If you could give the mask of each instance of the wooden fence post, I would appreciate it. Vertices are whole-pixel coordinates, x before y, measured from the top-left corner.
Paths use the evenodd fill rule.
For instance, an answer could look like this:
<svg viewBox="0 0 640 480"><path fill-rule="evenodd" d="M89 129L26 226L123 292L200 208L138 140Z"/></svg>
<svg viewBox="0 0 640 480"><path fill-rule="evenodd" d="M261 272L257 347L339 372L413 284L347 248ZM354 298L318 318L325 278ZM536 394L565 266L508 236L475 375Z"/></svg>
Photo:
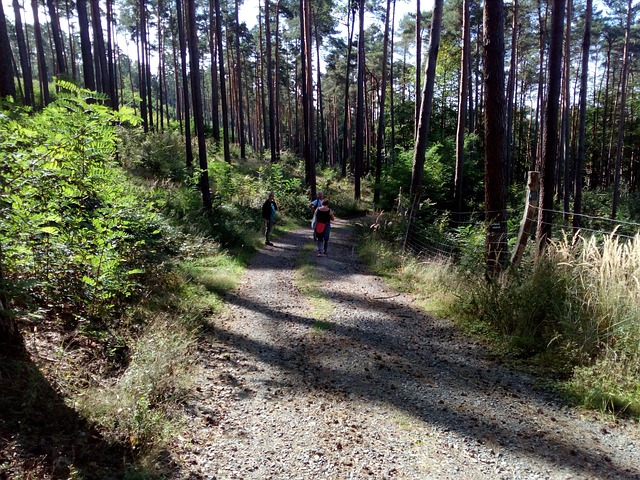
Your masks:
<svg viewBox="0 0 640 480"><path fill-rule="evenodd" d="M528 171L527 194L525 208L519 231L517 244L511 259L511 264L516 267L521 260L531 231L531 227L537 214L537 209L539 202L539 191L540 183L539 172L535 171Z"/></svg>

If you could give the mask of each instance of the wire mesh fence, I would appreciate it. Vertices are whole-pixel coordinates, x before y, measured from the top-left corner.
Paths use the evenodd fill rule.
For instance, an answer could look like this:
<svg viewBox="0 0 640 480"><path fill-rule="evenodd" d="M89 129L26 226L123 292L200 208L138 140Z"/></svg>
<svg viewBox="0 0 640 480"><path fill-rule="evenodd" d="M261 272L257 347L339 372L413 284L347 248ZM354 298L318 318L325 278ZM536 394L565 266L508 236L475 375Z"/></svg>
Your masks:
<svg viewBox="0 0 640 480"><path fill-rule="evenodd" d="M456 258L462 250L482 247L487 228L485 219L495 212L482 212L476 211L458 212L436 209L429 209L429 219L417 222L410 231L405 231L405 249L414 255L419 257ZM614 236L623 241L633 240L640 232L640 223L584 214L576 214L559 210L544 210L551 213L552 222L543 222L543 225L550 225L553 238L571 237L575 236L588 237L594 236L597 240L602 241L608 236ZM513 209L507 211L508 225L508 240L510 245L516 240L522 212ZM573 227L573 218L579 217L580 228ZM540 211L539 207L535 207L537 218ZM528 242L535 243L535 234Z"/></svg>

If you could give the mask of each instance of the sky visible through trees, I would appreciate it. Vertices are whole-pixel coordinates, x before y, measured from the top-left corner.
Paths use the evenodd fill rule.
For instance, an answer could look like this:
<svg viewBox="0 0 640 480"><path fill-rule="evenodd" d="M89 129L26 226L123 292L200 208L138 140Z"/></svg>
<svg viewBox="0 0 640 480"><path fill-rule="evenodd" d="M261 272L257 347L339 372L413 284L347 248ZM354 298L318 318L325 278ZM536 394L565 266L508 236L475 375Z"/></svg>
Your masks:
<svg viewBox="0 0 640 480"><path fill-rule="evenodd" d="M239 18L241 23L245 23L248 29L254 28L258 22L258 7L259 3L263 5L263 0L246 0L239 5ZM399 28L401 20L404 16L411 13L415 15L415 6L413 1L409 0L398 0L396 4L396 23L395 27ZM133 59L136 55L135 45L128 41L120 34L118 40L121 48L125 49L129 57ZM33 14L30 8L23 9L23 21L30 24L33 24ZM7 17L12 11L12 0L2 0ZM422 0L421 7L426 11L430 11L433 7L433 0ZM158 56L153 52L151 62L152 68L157 69L158 65ZM60 21L63 31L67 31L68 25L65 18L61 16ZM343 24L339 29L340 35L347 36ZM321 67L325 65L323 58L321 58ZM44 13L44 6L41 5L41 9Z"/></svg>

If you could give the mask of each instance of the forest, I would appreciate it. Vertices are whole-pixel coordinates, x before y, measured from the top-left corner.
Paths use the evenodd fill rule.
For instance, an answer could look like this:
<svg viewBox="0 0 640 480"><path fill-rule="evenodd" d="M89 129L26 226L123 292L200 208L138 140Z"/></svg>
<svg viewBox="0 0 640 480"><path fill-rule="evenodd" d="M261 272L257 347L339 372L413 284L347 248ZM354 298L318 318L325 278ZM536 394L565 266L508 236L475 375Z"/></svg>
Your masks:
<svg viewBox="0 0 640 480"><path fill-rule="evenodd" d="M269 189L278 193L280 233L308 221L308 204L320 190L330 195L338 216L360 216L360 253L374 271L438 299L431 308L476 334L489 331L507 357L536 364L572 401L630 416L640 415L640 236L640 85L639 4L614 0L433 1L259 0L252 5L220 0L33 0L0 2L0 295L1 377L17 393L33 384L48 385L0 401L0 411L23 411L48 396L74 399L77 410L56 406L56 415L79 416L136 449L151 449L168 415L159 405L188 387L161 374L161 369L180 370L179 360L207 316L219 312L222 292L229 289L260 244L259 207ZM72 356L64 368L21 361L25 354L55 344L60 357ZM151 368L144 349L166 349L166 364ZM73 371L91 361L110 386L86 372L73 376ZM0 413L0 430L15 421ZM165 342L150 333L154 329L171 335Z"/></svg>

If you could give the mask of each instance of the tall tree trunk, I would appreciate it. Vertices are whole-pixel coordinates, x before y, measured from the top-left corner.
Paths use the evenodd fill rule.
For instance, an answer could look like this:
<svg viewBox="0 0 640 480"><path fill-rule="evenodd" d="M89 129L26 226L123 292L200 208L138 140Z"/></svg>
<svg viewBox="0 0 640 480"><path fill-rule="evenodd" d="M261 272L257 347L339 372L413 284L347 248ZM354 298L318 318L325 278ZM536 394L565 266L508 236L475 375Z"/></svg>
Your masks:
<svg viewBox="0 0 640 480"><path fill-rule="evenodd" d="M549 55L549 76L544 121L543 146L541 164L540 206L537 229L537 237L540 251L544 249L552 234L555 161L557 151L558 135L559 102L561 82L563 32L565 5L565 0L553 0L551 40Z"/></svg>
<svg viewBox="0 0 640 480"><path fill-rule="evenodd" d="M66 20L68 25L69 49L69 55L71 66L72 73L72 77L75 81L78 75L77 73L74 42L73 29L73 24L70 20L71 18L71 14L69 4L69 0L65 0L65 4Z"/></svg>
<svg viewBox="0 0 640 480"><path fill-rule="evenodd" d="M395 160L396 152L396 147L395 149L396 141L395 119L394 90L394 50L395 28L392 26L391 33L390 62L390 76L389 74L390 87L389 91L390 97L390 112L391 134L391 149L392 159ZM391 25L394 26L395 24L396 0L393 0L393 9Z"/></svg>
<svg viewBox="0 0 640 480"><path fill-rule="evenodd" d="M611 218L616 220L620 193L621 162L624 139L625 116L627 92L627 83L629 67L629 55L630 35L632 12L632 0L628 0L627 7L627 17L625 31L625 41L623 55L623 60L621 82L620 113L618 127L618 133L615 162L614 183L614 187Z"/></svg>
<svg viewBox="0 0 640 480"><path fill-rule="evenodd" d="M434 6L428 51L427 64L425 70L425 81L422 92L421 105L417 134L414 152L410 190L410 197L412 202L410 223L412 224L415 219L415 215L422 193L422 185L431 116L435 81L436 66L440 42L441 29L443 6L443 0L436 0Z"/></svg>
<svg viewBox="0 0 640 480"><path fill-rule="evenodd" d="M96 68L99 73L100 83L97 89L108 96L111 90L109 83L108 66L106 56L106 51L104 43L103 31L101 23L101 14L98 0L90 0L91 14L94 37L95 57Z"/></svg>
<svg viewBox="0 0 640 480"><path fill-rule="evenodd" d="M574 231L576 231L581 227L582 204L583 176L583 167L585 162L586 142L586 131L587 87L589 63L589 54L591 42L591 29L593 5L593 0L587 0L585 15L585 28L582 45L582 64L581 62L579 121L578 153L576 158L575 171L574 200L574 208L573 223Z"/></svg>
<svg viewBox="0 0 640 480"><path fill-rule="evenodd" d="M182 111L182 91L180 85L180 81L181 75L178 63L178 56L177 52L178 48L176 42L176 35L171 34L171 38L173 63L174 87L174 91L176 103L175 109L176 113L176 118L179 123L179 129L181 136L184 131ZM172 11L170 9L170 24L174 23Z"/></svg>
<svg viewBox="0 0 640 480"><path fill-rule="evenodd" d="M382 76L380 90L379 116L378 121L377 148L374 193L374 204L379 204L380 198L382 161L384 142L385 118L385 107L387 84L387 66L391 5L391 0L387 0L385 20L385 26L383 42L382 71Z"/></svg>
<svg viewBox="0 0 640 480"><path fill-rule="evenodd" d="M544 65L545 58L546 32L546 22L548 9L545 9L545 13L543 18L541 7L541 3L538 3L539 37L539 54L538 93L536 99L535 126L535 133L533 137L532 159L531 166L532 170L541 170L540 164L542 160L539 150L541 142L539 140L544 134L544 111L541 119L540 116L543 110L544 96L544 74L545 70Z"/></svg>
<svg viewBox="0 0 640 480"><path fill-rule="evenodd" d="M54 0L46 0L50 18L51 31L52 33L55 49L56 59L59 74L63 74L67 71L66 64L63 52L64 51L59 19L56 7Z"/></svg>
<svg viewBox="0 0 640 480"><path fill-rule="evenodd" d="M50 98L48 80L48 73L44 49L44 45L39 18L38 5L38 0L31 0L34 22L34 31L36 46L38 65L38 69L41 91L41 96L44 107L50 103Z"/></svg>
<svg viewBox="0 0 640 480"><path fill-rule="evenodd" d="M261 105L261 121L262 137L259 149L261 153L265 147L270 149L270 139L269 122L267 114L268 103L265 94L265 71L266 56L265 47L263 44L264 35L263 34L263 18L259 0L259 19L258 23L259 29L259 50L260 54L259 63L259 67L256 75L259 79L259 90ZM267 11L267 7L265 3L265 12Z"/></svg>
<svg viewBox="0 0 640 480"><path fill-rule="evenodd" d="M570 174L571 168L571 97L570 90L571 60L570 56L571 52L571 28L573 0L567 0L566 13L566 22L564 52L563 93L562 117L561 126L562 130L561 135L561 151L559 157L563 163L562 179L564 183L559 182L558 193L562 192L563 200L563 214L565 223L568 223L568 218L570 206L570 193L572 185L572 178ZM559 188L562 184L562 190Z"/></svg>
<svg viewBox="0 0 640 480"><path fill-rule="evenodd" d="M355 185L354 196L357 201L361 198L361 177L363 173L364 153L365 115L364 95L365 87L365 38L364 34L365 0L359 0L358 6L359 18L359 26L357 66L357 86L356 129L356 142L354 163L355 171Z"/></svg>
<svg viewBox="0 0 640 480"><path fill-rule="evenodd" d="M421 73L422 69L421 65L422 55L421 14L421 5L420 0L416 0L416 60L415 83L415 98L414 121L414 130L415 134L414 137L417 138L420 115L421 100L419 94L421 91Z"/></svg>
<svg viewBox="0 0 640 480"><path fill-rule="evenodd" d="M222 18L220 6L220 0L210 0L215 2L216 20L216 34L218 55L220 90L220 98L222 111L223 143L224 158L227 163L231 162L230 157L229 134L229 123L225 76L223 43L222 30Z"/></svg>
<svg viewBox="0 0 640 480"><path fill-rule="evenodd" d="M24 91L23 104L29 106L35 106L34 96L33 83L31 65L29 59L29 53L25 38L20 11L21 8L18 0L13 0L13 6L15 21L16 36L24 85ZM9 54L11 53L9 41L5 42L3 38L1 43L8 49ZM2 66L3 73L8 73L13 70ZM13 75L10 82L13 86Z"/></svg>
<svg viewBox="0 0 640 480"><path fill-rule="evenodd" d="M512 19L511 53L509 73L507 84L507 119L506 126L507 130L506 135L506 154L505 159L506 163L505 182L508 188L512 180L512 172L514 160L513 155L513 150L514 136L513 132L514 120L514 112L515 106L514 102L516 83L517 48L518 28L518 0L514 0L513 6Z"/></svg>
<svg viewBox="0 0 640 480"><path fill-rule="evenodd" d="M243 88L244 96L244 105L246 105L246 135L247 139L246 142L250 145L255 145L252 143L254 131L254 123L251 121L258 116L258 103L256 99L255 115L252 115L251 110L251 106L249 92L249 86L251 82L249 78L250 72L249 63L246 57L243 57L243 64L247 64L247 68L242 69L243 83L246 86Z"/></svg>
<svg viewBox="0 0 640 480"><path fill-rule="evenodd" d="M212 122L213 138L218 145L220 141L220 126L219 107L220 101L219 97L218 76L218 72L216 66L216 38L215 29L216 22L215 15L214 2L211 0L209 2L209 40L211 63L212 104Z"/></svg>
<svg viewBox="0 0 640 480"><path fill-rule="evenodd" d="M152 88L151 65L151 52L150 37L148 33L150 20L145 9L145 19L143 23L141 20L142 31L144 32L145 36L143 40L143 54L145 58L143 74L146 78L145 82L146 88L147 103L149 124L149 128L153 131L155 131L153 116L153 101Z"/></svg>
<svg viewBox="0 0 640 480"><path fill-rule="evenodd" d="M165 104L165 117L167 122L167 126L170 127L170 120L169 103L170 103L168 94L169 88L167 77L168 72L170 69L166 67L166 57L163 57L163 67L161 71L162 82L164 90L164 98L166 99Z"/></svg>
<svg viewBox="0 0 640 480"><path fill-rule="evenodd" d="M117 110L119 108L118 89L118 72L115 61L115 52L117 48L117 42L114 42L113 30L115 26L114 24L113 9L113 0L106 0L107 41L108 70L110 94L112 108Z"/></svg>
<svg viewBox="0 0 640 480"><path fill-rule="evenodd" d="M507 261L507 226L505 173L506 167L506 102L504 88L504 9L503 0L485 0L484 11L484 29L485 101L485 132L484 136L485 154L485 221L487 225L486 252L486 266L489 273L495 275L501 271Z"/></svg>
<svg viewBox="0 0 640 480"><path fill-rule="evenodd" d="M316 48L316 54L317 74L316 79L317 87L318 109L318 135L320 142L318 146L320 154L322 155L321 159L323 167L326 166L327 160L327 143L326 139L327 135L327 131L325 122L322 85L321 79L322 77L321 73L320 54L320 43L317 18L314 17Z"/></svg>
<svg viewBox="0 0 640 480"><path fill-rule="evenodd" d="M280 20L280 0L277 0L275 7L275 63L275 75L273 79L274 83L274 95L275 99L274 114L276 149L276 160L279 161L282 147L281 130L281 100L280 77L280 56L278 53L280 49L279 18Z"/></svg>
<svg viewBox="0 0 640 480"><path fill-rule="evenodd" d="M351 14L351 22L349 19L349 12L347 16L348 42L345 81L344 108L343 133L342 172L341 173L342 177L345 177L347 173L347 163L351 155L351 132L349 127L350 113L350 108L349 87L351 82L350 77L351 57L352 53L353 37L355 26L355 10L351 6L351 2L356 0L348 0L348 10Z"/></svg>
<svg viewBox="0 0 640 480"><path fill-rule="evenodd" d="M305 132L304 141L304 156L306 163L306 177L307 185L310 187L312 199L316 197L316 162L315 153L314 116L312 71L311 16L310 0L300 0L300 6L301 30L302 58L301 67L302 65L303 103Z"/></svg>
<svg viewBox="0 0 640 480"><path fill-rule="evenodd" d="M602 166L603 187L607 188L614 182L615 158L614 150L615 148L616 130L613 126L616 118L616 114L619 110L619 104L621 88L621 83L616 77L618 65L617 55L613 65L612 78L612 86L614 94L611 97L611 103L610 114L606 120L611 126L609 136L605 139L606 145L604 159Z"/></svg>
<svg viewBox="0 0 640 480"><path fill-rule="evenodd" d="M236 124L234 96L235 91L234 88L234 72L231 66L232 54L231 56L230 35L228 27L225 32L226 38L226 68L228 73L229 79L228 98L227 98L229 109L229 116L230 138L231 143L235 143L235 132Z"/></svg>
<svg viewBox="0 0 640 480"><path fill-rule="evenodd" d="M151 112L147 94L146 58L146 0L140 0L139 4L140 28L140 41L138 45L139 58L138 59L140 102L140 106L143 122L143 128L145 133L149 131Z"/></svg>
<svg viewBox="0 0 640 480"><path fill-rule="evenodd" d="M463 192L465 153L464 143L466 130L467 108L467 100L469 80L470 34L470 8L469 4L470 0L463 0L462 33L462 40L463 46L461 60L461 71L458 102L458 115L456 139L456 162L454 184L454 201L456 208L456 212L460 213L463 209Z"/></svg>
<svg viewBox="0 0 640 480"><path fill-rule="evenodd" d="M203 200L203 205L204 211L209 215L212 211L212 203L208 171L206 145L204 126L201 81L199 65L199 51L196 18L195 0L187 0L187 15L189 38L190 68L193 102L193 110L194 122L198 140L198 152L200 172L200 187Z"/></svg>
<svg viewBox="0 0 640 480"><path fill-rule="evenodd" d="M186 41L184 29L185 25L183 19L183 9L182 0L176 0L176 4L178 28L178 32L181 61L182 89L183 106L185 123L186 166L190 169L193 167L193 155L191 135L190 100L188 83L186 49Z"/></svg>
<svg viewBox="0 0 640 480"><path fill-rule="evenodd" d="M606 80L604 105L602 117L602 136L600 148L599 167L597 177L597 185L608 186L608 178L606 174L607 157L606 152L606 140L608 136L607 126L610 123L609 108L611 102L609 100L612 81L611 76L612 76L611 57L613 46L613 40L610 36L607 39L606 75Z"/></svg>
<svg viewBox="0 0 640 480"><path fill-rule="evenodd" d="M239 4L238 0L235 0L235 20L237 28L235 34L236 64L236 83L238 99L238 133L240 145L240 155L241 159L246 159L246 144L244 118L243 92L242 81L242 66L239 37L240 33L239 17L238 12L239 8Z"/></svg>
<svg viewBox="0 0 640 480"><path fill-rule="evenodd" d="M480 61L476 59L475 64L475 70L474 81L470 82L469 101L469 132L475 132L478 124L479 123L478 118L481 107L479 97L479 85L481 84ZM478 59L481 57L480 46L481 42L479 40L475 42L476 44L476 53L475 58ZM480 39L482 35L481 32L481 25L478 25L476 29L476 38ZM470 63L469 67L471 72L473 65L470 58Z"/></svg>
<svg viewBox="0 0 640 480"><path fill-rule="evenodd" d="M291 139L291 143L297 153L302 152L301 145L302 146L300 129L298 128L294 129L292 124L299 125L300 121L300 88L297 88L297 83L295 88L286 90L289 92L289 107L290 111L293 110L294 114L289 116L289 134ZM297 55L294 60L294 78L298 78L299 73L298 65L299 63ZM292 97L291 90L294 90ZM291 117L293 117L293 122L291 118Z"/></svg>
<svg viewBox="0 0 640 480"><path fill-rule="evenodd" d="M0 245L0 358L6 358L11 356L15 353L24 351L24 345L14 317L10 313L9 296L7 292L3 267L4 257L1 243ZM0 2L0 98L11 96L15 98L16 93L14 79L14 71L12 63L12 56L3 2ZM4 179L0 171L0 185L4 185Z"/></svg>
<svg viewBox="0 0 640 480"><path fill-rule="evenodd" d="M271 154L271 163L279 161L278 154L276 132L275 108L274 91L273 79L272 56L271 32L270 27L271 22L270 5L270 0L265 0L265 24L266 46L267 78L268 108L269 143Z"/></svg>
<svg viewBox="0 0 640 480"><path fill-rule="evenodd" d="M14 70L12 62L12 54L9 39L8 32L4 10L4 6L0 4L0 98L10 96L15 98L16 94L14 79ZM0 319L0 327L8 333L12 325L10 321L2 316ZM6 304L2 304L1 308L8 308ZM0 262L2 258L0 255Z"/></svg>
<svg viewBox="0 0 640 480"><path fill-rule="evenodd" d="M162 14L163 7L162 0L158 0L157 5L157 28L158 50L158 73L157 77L158 85L158 103L157 114L159 118L160 131L164 131L163 105L164 101L164 80L163 73L165 69L164 59L163 32L163 21Z"/></svg>

